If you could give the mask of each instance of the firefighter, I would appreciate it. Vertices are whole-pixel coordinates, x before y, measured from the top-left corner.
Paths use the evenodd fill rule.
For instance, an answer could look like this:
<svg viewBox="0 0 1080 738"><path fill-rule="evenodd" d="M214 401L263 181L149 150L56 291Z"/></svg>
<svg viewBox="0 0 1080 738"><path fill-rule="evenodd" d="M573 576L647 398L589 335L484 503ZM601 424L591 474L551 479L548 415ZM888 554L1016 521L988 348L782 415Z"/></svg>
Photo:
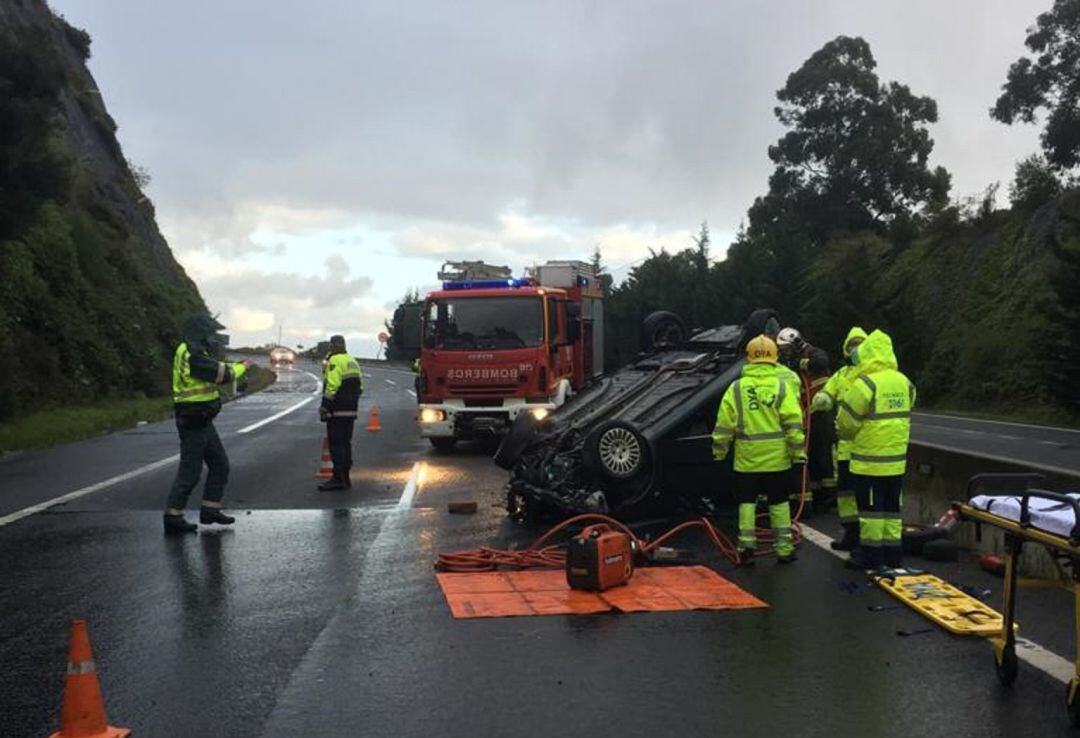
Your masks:
<svg viewBox="0 0 1080 738"><path fill-rule="evenodd" d="M212 421L221 410L219 385L228 384L243 377L250 362L224 363L213 358L220 344L216 333L225 327L207 314L190 317L182 328L182 341L175 350L172 369L172 388L174 404L174 416L180 440L180 458L178 470L167 500L163 527L167 534L195 532L198 526L185 520L184 513L190 494L200 480L204 463L207 469L199 517L200 523L230 525L236 520L222 511L222 500L229 473L229 460Z"/></svg>
<svg viewBox="0 0 1080 738"><path fill-rule="evenodd" d="M880 330L874 330L854 351L853 361L857 376L849 383L837 402L837 428L840 439L851 441L850 470L858 504L860 545L851 555L848 567L863 569L885 567L898 568L902 561L901 537L902 533L901 498L910 431L910 418L916 395L915 386L898 368L890 337Z"/></svg>
<svg viewBox="0 0 1080 738"><path fill-rule="evenodd" d="M352 440L359 400L363 390L362 374L357 360L347 353L344 336L335 335L330 338L330 351L323 368L324 384L322 402L320 408L320 420L326 423L326 434L333 466L333 477L317 486L320 491L333 491L351 488L350 473L352 465Z"/></svg>
<svg viewBox="0 0 1080 738"><path fill-rule="evenodd" d="M838 440L836 447L837 510L843 531L843 537L830 543L832 550L851 551L858 547L859 537L858 508L849 467L852 443L848 440ZM811 409L814 414L820 416L814 423L830 422L828 415L835 415L837 401L850 383L858 374L851 360L855 350L868 336L863 329L857 326L850 329L842 345L842 353L848 362L831 376L821 391L814 396Z"/></svg>
<svg viewBox="0 0 1080 738"><path fill-rule="evenodd" d="M835 473L832 455L834 423L830 417L812 419L808 410L814 398L829 379L829 360L826 351L808 344L796 328L788 327L780 330L777 337L780 362L794 373L804 417L808 439L807 485L803 503L803 518L809 518L813 512L822 508L828 501L821 493L822 487L835 487ZM790 499L793 511L798 509L802 478L795 480Z"/></svg>
<svg viewBox="0 0 1080 738"><path fill-rule="evenodd" d="M747 362L743 367L739 378L732 383L723 396L712 436L714 460L724 460L734 441L734 466L738 504L740 561L745 565L753 565L757 540L755 530L758 495L766 496L778 560L786 564L795 560L788 495L793 466L806 463L802 414L798 396L782 368L778 366L777 345L765 335L759 335L746 344Z"/></svg>

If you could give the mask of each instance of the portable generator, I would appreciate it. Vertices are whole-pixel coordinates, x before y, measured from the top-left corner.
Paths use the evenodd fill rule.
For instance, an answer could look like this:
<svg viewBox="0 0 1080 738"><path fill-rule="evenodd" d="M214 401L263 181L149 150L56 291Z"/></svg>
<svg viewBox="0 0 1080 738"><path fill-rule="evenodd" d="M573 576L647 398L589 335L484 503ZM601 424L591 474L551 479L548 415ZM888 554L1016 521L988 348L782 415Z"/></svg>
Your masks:
<svg viewBox="0 0 1080 738"><path fill-rule="evenodd" d="M607 524L597 524L586 528L567 544L566 575L569 586L573 589L593 591L603 591L613 587L626 584L633 574L633 548L630 537L625 533L612 530Z"/></svg>

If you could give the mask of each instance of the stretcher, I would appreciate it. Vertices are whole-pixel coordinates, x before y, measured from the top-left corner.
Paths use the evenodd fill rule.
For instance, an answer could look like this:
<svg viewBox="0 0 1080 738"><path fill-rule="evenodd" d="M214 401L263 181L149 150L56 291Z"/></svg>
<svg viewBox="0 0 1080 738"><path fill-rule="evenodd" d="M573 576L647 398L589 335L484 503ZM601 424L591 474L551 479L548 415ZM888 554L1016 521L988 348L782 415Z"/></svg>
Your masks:
<svg viewBox="0 0 1080 738"><path fill-rule="evenodd" d="M1062 560L1066 563L1074 599L1074 626L1077 643L1074 673L1067 687L1066 704L1073 727L1080 727L1080 603L1080 495L1059 493L1031 487L1046 480L1041 474L979 474L968 481L964 502L955 502L953 506L962 518L977 523L977 535L981 537L981 525L989 525L1004 532L1005 548L1004 615L1001 631L992 638L997 676L1006 688L1014 682L1018 671L1014 622L1018 564L1025 543L1036 543L1046 547L1059 565Z"/></svg>
<svg viewBox="0 0 1080 738"><path fill-rule="evenodd" d="M934 575L910 570L894 570L872 576L873 582L904 604L954 635L992 636L1000 633L1003 627L1002 615L972 596Z"/></svg>

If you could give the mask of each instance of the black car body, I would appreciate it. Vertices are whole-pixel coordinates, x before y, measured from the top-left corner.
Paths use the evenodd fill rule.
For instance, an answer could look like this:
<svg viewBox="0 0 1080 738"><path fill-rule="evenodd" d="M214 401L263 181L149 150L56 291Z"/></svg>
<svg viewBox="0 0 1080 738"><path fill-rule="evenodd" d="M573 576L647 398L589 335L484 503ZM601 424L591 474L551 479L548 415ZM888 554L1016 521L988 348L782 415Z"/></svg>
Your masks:
<svg viewBox="0 0 1080 738"><path fill-rule="evenodd" d="M594 381L542 422L521 417L496 453L495 462L512 472L507 486L507 509L519 521L589 512L606 512L627 518L684 508L694 512L707 512L723 499L730 499L731 462L715 462L711 454L711 433L720 401L729 385L740 375L747 340L777 326L775 311L758 309L743 325L729 325L698 332L686 339L672 320L664 324L652 320L653 337L663 335L665 340L645 340L655 348L628 365Z"/></svg>

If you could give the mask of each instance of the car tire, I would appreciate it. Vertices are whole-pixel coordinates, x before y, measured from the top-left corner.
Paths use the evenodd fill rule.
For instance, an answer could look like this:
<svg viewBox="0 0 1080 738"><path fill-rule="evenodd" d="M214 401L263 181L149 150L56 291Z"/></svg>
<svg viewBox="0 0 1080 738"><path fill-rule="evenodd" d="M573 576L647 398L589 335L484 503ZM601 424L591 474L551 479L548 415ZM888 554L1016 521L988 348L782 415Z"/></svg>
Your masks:
<svg viewBox="0 0 1080 738"><path fill-rule="evenodd" d="M621 420L608 420L598 425L586 438L582 451L584 464L592 472L610 480L623 482L644 477L651 467L650 451L647 441L632 424Z"/></svg>
<svg viewBox="0 0 1080 738"><path fill-rule="evenodd" d="M452 437L429 437L429 441L434 449L439 453L451 453L455 447L457 438Z"/></svg>
<svg viewBox="0 0 1080 738"><path fill-rule="evenodd" d="M537 434L537 421L530 412L520 412L512 424L508 433L501 441L493 456L494 463L501 468L507 470L511 470L525 450L533 441Z"/></svg>
<svg viewBox="0 0 1080 738"><path fill-rule="evenodd" d="M902 548L904 553L910 555L921 555L926 543L948 537L946 532L933 526L904 522L902 532Z"/></svg>
<svg viewBox="0 0 1080 738"><path fill-rule="evenodd" d="M641 327L641 348L645 353L676 347L684 342L687 337L687 329L684 321L674 312L661 310L651 313L644 320Z"/></svg>
<svg viewBox="0 0 1080 738"><path fill-rule="evenodd" d="M923 545L921 554L923 558L929 561L940 562L956 562L959 558L959 547L957 543L946 538L942 538L934 540L928 541Z"/></svg>

